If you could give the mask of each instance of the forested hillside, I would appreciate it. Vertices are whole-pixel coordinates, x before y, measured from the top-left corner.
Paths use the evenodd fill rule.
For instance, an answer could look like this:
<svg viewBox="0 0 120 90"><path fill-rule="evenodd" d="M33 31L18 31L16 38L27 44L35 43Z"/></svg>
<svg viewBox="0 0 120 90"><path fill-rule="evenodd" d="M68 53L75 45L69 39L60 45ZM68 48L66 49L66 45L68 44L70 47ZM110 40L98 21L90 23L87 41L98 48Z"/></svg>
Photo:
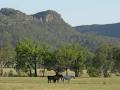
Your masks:
<svg viewBox="0 0 120 90"><path fill-rule="evenodd" d="M92 33L100 35L113 37L120 38L120 23L114 23L116 24L112 24L98 25L87 25L79 26L75 27L76 30L82 33Z"/></svg>
<svg viewBox="0 0 120 90"><path fill-rule="evenodd" d="M106 42L111 44L118 45L119 45L119 39L108 37L104 36L106 37L101 36L81 33L77 31L68 24L62 19L61 15L54 11L50 10L45 11L37 13L32 15L28 15L20 11L9 8L2 8L0 11L0 46L2 47L7 44L10 44L14 46L20 41L27 38L28 40L28 38L36 41L43 42L50 44L56 47L57 46L64 43L80 43L85 46L92 47L90 48L95 48L102 43L106 43Z"/></svg>

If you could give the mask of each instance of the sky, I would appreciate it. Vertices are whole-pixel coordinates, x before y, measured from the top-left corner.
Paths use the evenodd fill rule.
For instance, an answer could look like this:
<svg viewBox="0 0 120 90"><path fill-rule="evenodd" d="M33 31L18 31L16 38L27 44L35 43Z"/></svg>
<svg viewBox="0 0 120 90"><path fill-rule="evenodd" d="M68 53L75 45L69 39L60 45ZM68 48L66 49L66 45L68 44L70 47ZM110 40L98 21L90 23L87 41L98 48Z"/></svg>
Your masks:
<svg viewBox="0 0 120 90"><path fill-rule="evenodd" d="M47 10L54 10L61 14L62 18L68 23L73 26L83 25L100 24L105 24L116 23L120 22L120 0L0 0L0 8L13 8L21 11L27 14L35 14L35 13Z"/></svg>

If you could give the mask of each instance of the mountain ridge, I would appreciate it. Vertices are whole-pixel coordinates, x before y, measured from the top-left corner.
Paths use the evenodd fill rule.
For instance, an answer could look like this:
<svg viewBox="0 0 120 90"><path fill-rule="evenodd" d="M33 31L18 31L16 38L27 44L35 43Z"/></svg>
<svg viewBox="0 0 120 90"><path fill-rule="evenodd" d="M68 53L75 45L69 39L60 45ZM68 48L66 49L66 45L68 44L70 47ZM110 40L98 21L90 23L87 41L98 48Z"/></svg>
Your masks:
<svg viewBox="0 0 120 90"><path fill-rule="evenodd" d="M1 44L0 46L3 46L6 40L7 41L11 43L11 44L16 45L16 43L24 39L25 38L30 38L34 40L36 40L42 42L46 42L55 45L55 46L63 43L72 42L76 41L78 39L74 40L71 38L75 36L78 37L79 37L80 33L79 35L77 31L76 31L62 19L60 15L54 11L47 11L36 13L38 14L28 15L26 14L22 15L16 12L21 12L13 9L5 8L3 10L2 8L2 13L5 13L5 15L1 15L0 18L0 35L1 39L0 44ZM41 14L45 14L46 13L42 19L45 20L41 22L41 21L36 15L40 14L39 15L40 18L41 16ZM49 13L51 16L51 12L54 18L51 19L51 17L46 17ZM11 14L12 11L12 16Z"/></svg>
<svg viewBox="0 0 120 90"><path fill-rule="evenodd" d="M74 27L76 30L82 33L95 33L99 35L108 36L118 38L120 38L120 23L113 23L111 24L106 24L98 25L100 24L88 25L78 26Z"/></svg>
<svg viewBox="0 0 120 90"><path fill-rule="evenodd" d="M16 46L17 43L27 38L37 41L50 44L51 45L55 47L57 47L62 44L75 43L79 43L84 46L86 46L92 48L96 48L101 44L107 42L111 44L118 45L120 45L120 40L118 39L112 38L110 37L93 35L79 32L74 28L70 25L64 21L60 14L55 11L49 10L41 12L35 13L37 14L28 15L18 10L16 10L9 8L4 8L0 10L0 47L2 47L6 44L10 44L14 46Z"/></svg>

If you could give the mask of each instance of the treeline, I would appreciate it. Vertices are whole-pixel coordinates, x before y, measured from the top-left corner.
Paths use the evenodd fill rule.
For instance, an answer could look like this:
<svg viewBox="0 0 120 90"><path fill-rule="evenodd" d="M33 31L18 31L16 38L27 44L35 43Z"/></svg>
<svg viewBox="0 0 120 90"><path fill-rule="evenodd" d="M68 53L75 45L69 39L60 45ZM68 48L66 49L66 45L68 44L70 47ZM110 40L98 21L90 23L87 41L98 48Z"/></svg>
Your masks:
<svg viewBox="0 0 120 90"><path fill-rule="evenodd" d="M52 46L42 43L36 42L29 40L25 40L23 41L18 43L16 47L14 48L8 45L0 49L0 68L9 67L15 68L18 73L23 72L24 72L29 76L33 76L37 77L37 69L41 68L51 70L53 70L57 73L65 71L67 75L68 73L68 69L75 72L75 76L78 77L83 73L83 70L86 70L90 77L97 77L99 76L108 77L112 74L111 73L117 74L115 73L120 73L120 48L118 47L113 47L109 45L103 44L105 45L102 45L94 51L90 50L87 48L78 44L65 44L60 46L56 48L53 48ZM44 76L44 72L43 70L43 74Z"/></svg>

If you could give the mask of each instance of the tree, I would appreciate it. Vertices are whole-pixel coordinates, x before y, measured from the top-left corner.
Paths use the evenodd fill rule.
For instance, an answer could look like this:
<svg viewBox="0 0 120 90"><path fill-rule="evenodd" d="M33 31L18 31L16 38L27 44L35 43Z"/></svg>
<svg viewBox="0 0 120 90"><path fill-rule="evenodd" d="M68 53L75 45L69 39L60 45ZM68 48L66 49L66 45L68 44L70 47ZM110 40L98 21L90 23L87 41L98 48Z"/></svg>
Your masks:
<svg viewBox="0 0 120 90"><path fill-rule="evenodd" d="M93 70L96 68L93 68L93 64L94 60L93 62L95 55L93 52L94 51L86 50L86 56L87 58L85 62L85 66L88 74L90 75L88 76L96 76L96 74L97 73L93 72L97 70Z"/></svg>
<svg viewBox="0 0 120 90"><path fill-rule="evenodd" d="M52 63L54 63L50 61L52 60L51 57L52 57L51 53L52 55L51 46L47 44L42 44L42 53L41 54L42 58L40 59L42 59L42 63L41 64L43 67L42 74L43 72L43 78L45 74L45 69L47 68L48 69L49 68L50 70L51 64Z"/></svg>
<svg viewBox="0 0 120 90"><path fill-rule="evenodd" d="M48 54L49 56L48 55L49 59L48 58L45 62L48 69L52 69L53 70L57 73L59 73L65 70L66 70L66 74L68 74L67 70L70 66L71 65L72 57L73 53L71 47L70 49L71 45L63 45L61 46Z"/></svg>
<svg viewBox="0 0 120 90"><path fill-rule="evenodd" d="M119 73L120 73L120 48L119 47L115 47L114 49L113 47L113 57L114 65L112 70L114 71L112 72Z"/></svg>
<svg viewBox="0 0 120 90"><path fill-rule="evenodd" d="M75 76L78 77L79 75L80 70L82 73L82 71L84 67L84 63L87 57L86 52L87 50L83 47L78 44L65 44L67 45L63 45L57 49L54 53L54 57L55 56L53 60L54 60L54 64L56 65L54 65L58 73L61 69L62 72L62 70L66 70L66 76L68 73L67 71L68 69L69 68L75 72Z"/></svg>
<svg viewBox="0 0 120 90"><path fill-rule="evenodd" d="M16 68L18 71L21 70L25 72L29 72L29 75L32 76L32 70L34 70L34 76L37 77L37 68L38 64L41 64L42 63L42 59L44 55L44 49L42 44L39 44L35 42L29 40L25 40L25 41L19 43L16 48L16 54L17 52L16 59Z"/></svg>
<svg viewBox="0 0 120 90"><path fill-rule="evenodd" d="M77 44L73 44L71 47L72 53L73 55L72 56L71 69L72 70L75 72L75 77L79 77L81 72L82 75L82 72L85 67L85 63L87 59L88 55L87 57L88 49L87 48L80 46L82 45Z"/></svg>
<svg viewBox="0 0 120 90"><path fill-rule="evenodd" d="M53 51L47 53L47 54L44 60L44 66L49 70L54 70L56 74L62 72L64 69L65 64L63 58L62 60L61 55L58 49Z"/></svg>
<svg viewBox="0 0 120 90"><path fill-rule="evenodd" d="M24 41L22 42L21 42L17 45L15 50L16 52L16 70L20 72L21 71L28 73L29 73L30 76L32 76L32 69L33 67L31 57L31 49L32 45L31 47L31 41Z"/></svg>
<svg viewBox="0 0 120 90"><path fill-rule="evenodd" d="M15 53L14 48L10 45L5 45L5 46L0 48L0 67L2 68L7 67L11 67L9 66L13 67L14 63Z"/></svg>
<svg viewBox="0 0 120 90"><path fill-rule="evenodd" d="M92 60L92 64L91 71L89 69L89 72L91 72L94 74L93 76L98 76L103 75L104 77L108 77L109 76L109 72L111 72L113 64L112 48L112 47L108 45L102 45L96 50L95 55L95 57L93 61Z"/></svg>
<svg viewBox="0 0 120 90"><path fill-rule="evenodd" d="M66 71L66 75L68 75L68 71L67 71L69 67L71 62L71 58L72 52L70 50L69 45L63 45L61 46L57 49L55 53L56 53L56 56L55 57L57 61L57 65L55 66L57 66L57 70L60 71L64 71L65 70Z"/></svg>

